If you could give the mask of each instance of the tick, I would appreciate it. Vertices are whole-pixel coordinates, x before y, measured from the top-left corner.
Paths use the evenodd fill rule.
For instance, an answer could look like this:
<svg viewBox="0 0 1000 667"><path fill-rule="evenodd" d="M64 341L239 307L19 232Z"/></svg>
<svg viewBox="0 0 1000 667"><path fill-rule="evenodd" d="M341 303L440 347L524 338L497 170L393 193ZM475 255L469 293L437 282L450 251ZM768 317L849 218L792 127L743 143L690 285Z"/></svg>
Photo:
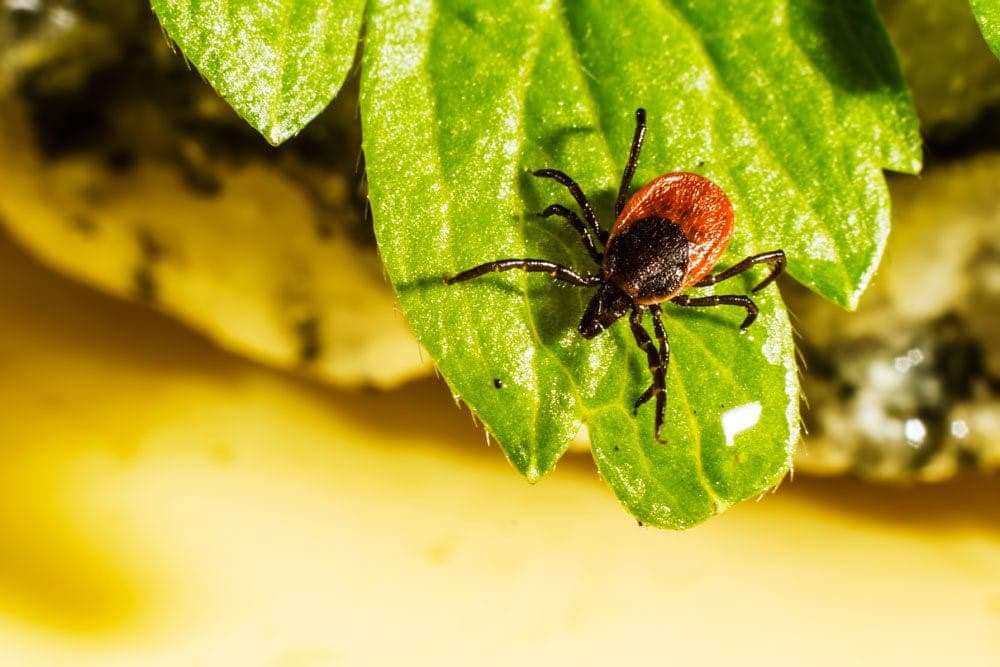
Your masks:
<svg viewBox="0 0 1000 667"><path fill-rule="evenodd" d="M628 313L631 330L637 344L645 354L653 383L635 400L633 413L655 396L655 436L660 441L666 403L666 375L670 357L670 347L660 304L667 301L684 307L737 306L747 310L740 330L745 330L755 321L759 310L749 295L723 294L695 297L684 295L689 288L709 286L727 280L759 264L770 264L770 273L750 291L756 293L774 281L786 266L786 256L780 249L751 256L716 274L710 273L729 244L733 225L733 213L730 201L719 185L695 173L673 172L656 177L628 199L646 129L645 109L636 110L636 127L617 196L614 223L609 233L599 226L594 210L578 184L562 171L547 168L533 172L536 177L549 178L566 187L583 212L583 221L575 211L556 203L538 215L544 218L555 216L565 219L578 233L587 252L599 266L599 273L582 275L571 268L543 259L521 258L490 261L444 279L450 285L495 272L514 270L548 273L551 278L577 286L598 288L581 318L578 331L586 339L592 339ZM647 311L651 315L658 348L641 322Z"/></svg>

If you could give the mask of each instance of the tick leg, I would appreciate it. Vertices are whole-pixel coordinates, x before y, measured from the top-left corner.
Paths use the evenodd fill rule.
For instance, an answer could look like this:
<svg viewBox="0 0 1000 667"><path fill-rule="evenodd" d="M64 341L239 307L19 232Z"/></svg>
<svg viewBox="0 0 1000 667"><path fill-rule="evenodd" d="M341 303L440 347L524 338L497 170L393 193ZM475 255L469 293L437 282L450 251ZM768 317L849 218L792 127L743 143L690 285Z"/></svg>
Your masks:
<svg viewBox="0 0 1000 667"><path fill-rule="evenodd" d="M655 334L659 345L659 364L664 370L664 375L669 364L669 346L667 334L662 322L662 312L661 308L657 303L649 306L653 318ZM651 399L655 391L655 383L648 388L636 402L634 406L636 412L642 404ZM665 391L661 393L665 395Z"/></svg>
<svg viewBox="0 0 1000 667"><path fill-rule="evenodd" d="M616 221L620 215L626 203L628 193L637 164L646 129L646 118L644 108L639 108L636 112L636 127L631 145L630 154L624 170L616 203L615 212Z"/></svg>
<svg viewBox="0 0 1000 667"><path fill-rule="evenodd" d="M639 407L640 407L651 399L654 393L655 386L652 383L634 403L633 415L637 414Z"/></svg>
<svg viewBox="0 0 1000 667"><path fill-rule="evenodd" d="M669 360L669 346L665 330L660 319L659 306L652 306L653 313L654 327L660 346L659 351L655 347L651 338L642 325L642 311L634 308L630 317L630 323L633 334L639 347L646 353L648 366L652 376L652 384L639 398L634 405L634 412L652 397L656 395L655 437L662 442L660 435L664 419L666 400L666 371Z"/></svg>
<svg viewBox="0 0 1000 667"><path fill-rule="evenodd" d="M740 328L744 330L754 322L758 315L759 311L756 305L749 297L742 295L716 295L692 298L685 295L680 295L671 299L671 302L681 306L704 307L723 305L733 305L742 307L746 309L747 313L745 320L741 323Z"/></svg>
<svg viewBox="0 0 1000 667"><path fill-rule="evenodd" d="M666 403L666 377L670 356L669 344L667 334L661 319L662 314L661 307L657 304L650 306L654 325L654 329L659 345L659 358L661 371L659 379L659 392L656 388L657 384L655 376L653 390L656 395L656 428L655 433L657 440L664 442L661 437L661 431L664 420Z"/></svg>
<svg viewBox="0 0 1000 667"><path fill-rule="evenodd" d="M486 263L461 272L455 276L445 277L445 283L449 285L459 282L466 281L493 272L500 272L519 269L529 272L539 272L548 273L553 279L579 286L593 286L599 284L602 280L599 275L589 275L581 276L570 268L546 260L534 259L503 259Z"/></svg>
<svg viewBox="0 0 1000 667"><path fill-rule="evenodd" d="M579 234L584 245L597 264L600 265L603 260L603 256L601 252L597 250L594 240L590 232L583 222L576 213L561 205L557 204L552 204L538 215L547 218L553 215L557 215L567 220L576 230Z"/></svg>
<svg viewBox="0 0 1000 667"><path fill-rule="evenodd" d="M600 229L593 209L587 198L580 187L573 179L563 172L555 169L542 169L533 172L533 175L543 178L550 178L565 186L581 208L584 214L585 219L590 226L593 233L599 238L602 243L606 243L608 238L608 233Z"/></svg>
<svg viewBox="0 0 1000 667"><path fill-rule="evenodd" d="M758 264L771 263L772 269L769 275L750 291L758 292L772 282L784 271L786 264L786 257L783 250L776 250L748 257L718 274L707 276L695 285L700 287L712 285L728 279L745 271Z"/></svg>

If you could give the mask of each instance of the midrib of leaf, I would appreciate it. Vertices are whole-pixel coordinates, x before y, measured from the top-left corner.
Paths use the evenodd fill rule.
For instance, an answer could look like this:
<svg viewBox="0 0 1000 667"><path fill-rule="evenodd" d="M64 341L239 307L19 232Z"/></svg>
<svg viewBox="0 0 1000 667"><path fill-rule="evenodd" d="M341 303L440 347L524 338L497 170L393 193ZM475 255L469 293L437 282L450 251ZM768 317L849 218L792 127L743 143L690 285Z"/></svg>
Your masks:
<svg viewBox="0 0 1000 667"><path fill-rule="evenodd" d="M676 497L675 492L666 486L659 478L655 471L652 460L647 456L643 455L637 459L646 473L647 484L659 490L661 496ZM604 413L619 413L625 420L634 418L630 411L620 404L606 404L602 409L593 411L594 416ZM717 499L709 485L700 464L699 457L699 483L713 501ZM625 397L621 397L626 401Z"/></svg>
<svg viewBox="0 0 1000 667"><path fill-rule="evenodd" d="M699 481L718 512L724 511L728 505L718 496L705 471L703 457L703 439L701 433L700 425L694 417L692 410L694 406L690 400L688 391L684 381L683 373L678 373L675 367L675 376L677 380L673 388L680 389L683 403L686 408L685 413L688 424L688 431L693 434L695 442L692 448ZM647 457L643 457L647 464L647 469L652 476L652 463Z"/></svg>

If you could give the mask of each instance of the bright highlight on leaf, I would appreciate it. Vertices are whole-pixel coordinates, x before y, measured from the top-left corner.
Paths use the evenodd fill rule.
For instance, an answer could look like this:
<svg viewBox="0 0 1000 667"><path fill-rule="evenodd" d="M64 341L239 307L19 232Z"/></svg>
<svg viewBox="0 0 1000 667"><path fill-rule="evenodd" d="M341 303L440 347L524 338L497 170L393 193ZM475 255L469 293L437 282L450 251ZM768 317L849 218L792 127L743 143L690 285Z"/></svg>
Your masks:
<svg viewBox="0 0 1000 667"><path fill-rule="evenodd" d="M331 101L340 88L354 60L365 0L151 0L152 6L165 30L199 71L241 116L273 144L279 144L296 134Z"/></svg>
<svg viewBox="0 0 1000 667"><path fill-rule="evenodd" d="M665 446L653 439L652 405L632 416L631 405L650 381L645 361L623 321L589 342L575 331L591 291L557 286L540 274L507 273L446 287L441 277L496 258L544 257L589 272L591 261L568 224L534 217L551 202L575 206L561 186L529 176L534 168L559 168L574 177L593 200L606 230L613 221L613 201L639 106L648 110L649 131L635 184L669 171L695 171L723 186L737 211L733 241L720 269L753 252L784 248L793 276L843 305L854 306L878 263L888 228L888 198L881 169L917 170L920 150L916 119L888 41L869 0L839 3L744 0L720 10L716 3L583 1L566 5L509 0L499 9L493 1L370 1L362 73L362 113L372 206L382 255L408 318L450 384L493 433L511 462L532 481L551 470L583 423L587 423L599 471L630 511L645 522L675 528L690 526L775 484L786 473L798 431L798 389L788 317L773 287L754 296L762 315L745 334L738 331L743 311L694 312L668 305L664 312L672 348ZM724 291L747 293L757 274Z"/></svg>
<svg viewBox="0 0 1000 667"><path fill-rule="evenodd" d="M986 41L995 54L1000 58L1000 0L970 0L970 4L975 15L980 28Z"/></svg>

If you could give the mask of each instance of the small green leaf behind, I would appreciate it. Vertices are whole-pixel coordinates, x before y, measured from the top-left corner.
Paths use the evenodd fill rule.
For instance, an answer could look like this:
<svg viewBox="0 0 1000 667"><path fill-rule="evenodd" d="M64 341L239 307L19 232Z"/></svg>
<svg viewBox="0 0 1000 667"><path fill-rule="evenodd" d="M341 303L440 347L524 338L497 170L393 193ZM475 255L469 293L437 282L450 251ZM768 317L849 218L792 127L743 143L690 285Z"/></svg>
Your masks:
<svg viewBox="0 0 1000 667"><path fill-rule="evenodd" d="M363 14L364 0L184 0L151 0L152 6L166 32L199 71L239 114L271 143L277 145L295 135L333 99L346 77L355 56Z"/></svg>
<svg viewBox="0 0 1000 667"><path fill-rule="evenodd" d="M798 433L798 390L788 318L774 286L755 296L762 316L746 334L738 331L743 312L733 308L686 309L667 304L665 312L672 350L665 445L654 441L651 403L632 416L632 404L651 379L625 321L587 342L575 330L592 291L555 284L544 275L509 272L446 287L441 277L495 258L544 257L590 273L596 268L564 221L534 217L549 203L574 204L562 186L531 177L530 170L554 166L574 176L594 201L605 228L610 226L615 194L640 105L648 110L649 130L635 185L667 171L693 170L717 181L733 200L738 225L723 267L750 253L785 248L794 277L844 305L854 305L878 262L888 227L888 199L881 168L917 170L920 150L916 118L886 37L870 2L735 2L722 13L702 2L582 1L566 5L508 0L501 10L488 0L397 3L372 0L369 5L361 100L370 193L382 256L410 323L455 391L494 434L511 463L533 481L550 470L585 421L600 473L633 515L656 526L688 527L777 483L786 472ZM752 277L715 286L724 293L747 293Z"/></svg>
<svg viewBox="0 0 1000 667"><path fill-rule="evenodd" d="M985 39L994 53L1000 58L1000 0L969 0L974 14Z"/></svg>

